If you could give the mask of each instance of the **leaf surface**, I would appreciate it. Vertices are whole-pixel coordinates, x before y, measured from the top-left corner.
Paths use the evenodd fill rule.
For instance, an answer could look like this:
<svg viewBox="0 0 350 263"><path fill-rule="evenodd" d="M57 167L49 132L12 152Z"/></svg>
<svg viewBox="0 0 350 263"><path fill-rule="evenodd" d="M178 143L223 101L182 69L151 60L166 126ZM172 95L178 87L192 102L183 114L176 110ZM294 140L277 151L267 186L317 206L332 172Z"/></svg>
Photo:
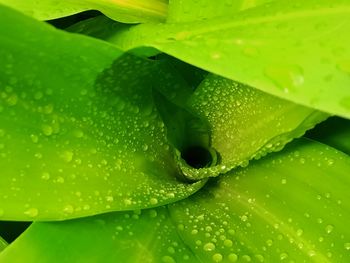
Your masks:
<svg viewBox="0 0 350 263"><path fill-rule="evenodd" d="M152 22L164 20L167 12L167 0L87 0L83 0L79 1L75 0L67 0L63 1L51 0L42 0L38 1L32 0L13 0L9 1L5 0L0 0L0 4L3 4L18 10L28 15L40 20L48 20L71 15L88 10L98 10L115 20L127 23L145 22L154 21Z"/></svg>
<svg viewBox="0 0 350 263"><path fill-rule="evenodd" d="M320 143L304 140L299 140L280 152L272 154L267 157L219 178L188 199L169 206L171 217L181 230L179 232L185 243L189 246L202 262L318 262L348 262L350 258L350 233L347 223L350 216L349 194L348 187L350 180L349 174L350 168L350 158L346 155Z"/></svg>
<svg viewBox="0 0 350 263"><path fill-rule="evenodd" d="M220 0L216 1L208 0L170 0L169 3L167 22L172 23L184 22L204 20L210 18L220 17L225 16L234 16L237 12L264 4L265 3L271 2L274 0Z"/></svg>
<svg viewBox="0 0 350 263"><path fill-rule="evenodd" d="M152 90L157 84L174 86L175 79L170 72L162 72L154 63L128 55L121 57L121 51L105 43L89 38L58 31L42 23L35 21L4 7L0 19L0 56L1 60L0 69L0 169L2 173L0 180L0 209L1 219L20 220L54 220L78 217L110 211L143 208L162 205L186 197L200 188L204 182L189 184L184 181L174 159L174 149L168 143L164 124L153 102ZM26 31L25 35L17 34Z"/></svg>
<svg viewBox="0 0 350 263"><path fill-rule="evenodd" d="M251 86L280 97L309 107L350 118L350 92L348 88L350 81L349 61L350 57L350 37L347 33L350 29L350 3L345 0L330 1L326 0L316 1L277 1L228 16L217 17L210 19L190 22L157 24L147 24L135 26L107 26L94 31L93 35L101 36L124 50L128 50L142 46L156 48L189 63L206 70Z"/></svg>
<svg viewBox="0 0 350 263"><path fill-rule="evenodd" d="M47 262L54 263L85 262L89 263L102 262L110 263L121 262L131 263L140 262L148 263L161 262L167 263L182 262L199 262L177 234L177 229L173 224L168 214L167 208L161 207L159 208L140 211L128 212L117 212L88 218L52 223L35 223L7 249L0 256L0 262L17 262L40 263Z"/></svg>
<svg viewBox="0 0 350 263"><path fill-rule="evenodd" d="M293 139L302 136L307 130L328 117L328 115L322 112L287 101L231 80L214 75L209 75L199 86L187 102L189 110L209 124L210 128L210 146L215 149L219 156L218 164L213 167L194 170L185 166L182 167L184 174L190 178L213 177L227 172L238 166L247 166L249 161L253 159L258 159L268 153L281 150L285 145Z"/></svg>
<svg viewBox="0 0 350 263"><path fill-rule="evenodd" d="M167 263L180 262L277 262L281 261L308 262L334 262L345 263L349 261L350 242L347 221L350 215L349 194L347 187L349 180L350 160L348 156L320 143L300 139L282 151L253 163L248 168L241 168L232 173L214 180L199 192L187 199L168 206L170 216L164 207L140 211L111 213L88 218L52 223L35 223L18 239L0 255L0 263L21 261L32 262L98 262L102 260L106 262L163 262Z"/></svg>

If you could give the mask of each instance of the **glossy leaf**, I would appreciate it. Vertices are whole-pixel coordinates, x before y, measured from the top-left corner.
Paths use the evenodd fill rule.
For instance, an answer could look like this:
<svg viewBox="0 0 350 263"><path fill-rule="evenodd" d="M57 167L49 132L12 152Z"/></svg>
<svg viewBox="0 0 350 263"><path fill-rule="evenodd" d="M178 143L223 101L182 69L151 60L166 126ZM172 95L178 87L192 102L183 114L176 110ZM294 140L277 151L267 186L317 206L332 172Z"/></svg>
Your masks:
<svg viewBox="0 0 350 263"><path fill-rule="evenodd" d="M331 146L337 149L342 151L350 156L350 121L348 120L337 117L333 117L325 122L318 125L315 129L310 131L306 136L310 138L326 144Z"/></svg>
<svg viewBox="0 0 350 263"><path fill-rule="evenodd" d="M204 20L210 18L220 17L225 16L234 16L236 12L252 8L265 3L271 2L274 0L220 0L216 1L208 0L170 0L169 3L167 22L171 23L195 21Z"/></svg>
<svg viewBox="0 0 350 263"><path fill-rule="evenodd" d="M348 184L349 180L350 160L348 156L324 145L306 140L302 140L289 146L283 151L253 163L248 168L243 168L214 180L194 196L169 206L170 216L164 207L142 211L113 213L82 219L51 223L36 223L0 255L0 262L4 263L22 261L39 263L44 262L100 262L151 262L280 262L334 262L345 263L349 261L350 237L347 222L350 215Z"/></svg>
<svg viewBox="0 0 350 263"><path fill-rule="evenodd" d="M73 0L58 1L56 0L42 0L38 1L32 0L13 0L9 1L5 0L0 0L0 4L3 4L18 10L28 15L40 20L48 20L67 16L88 10L98 10L113 19L119 21L129 23L156 21L164 20L167 12L167 0L84 0L79 1Z"/></svg>
<svg viewBox="0 0 350 263"><path fill-rule="evenodd" d="M283 151L253 163L246 168L242 168L219 178L193 196L185 200L169 206L172 218L177 225L182 238L202 262L318 262L350 262L350 231L347 224L350 214L348 186L350 182L350 158L342 153L319 143L302 140L289 146Z"/></svg>
<svg viewBox="0 0 350 263"><path fill-rule="evenodd" d="M92 35L101 36L124 50L127 50L143 46L156 48L189 63L209 71L240 82L285 99L320 110L350 118L350 92L348 88L350 82L349 71L350 48L350 37L347 33L350 29L350 3L345 0L327 1L329 0L305 1L301 0L291 1L281 0L254 8L229 16L218 17L201 21L161 24L147 24L136 26L122 26L114 27L113 23L105 21L111 25L95 31Z"/></svg>
<svg viewBox="0 0 350 263"><path fill-rule="evenodd" d="M167 263L182 262L194 263L199 262L177 234L177 230L171 220L165 207L155 209L131 212L123 212L111 213L94 217L55 223L36 223L7 249L0 256L0 262L4 263L9 262L18 262L37 263L48 262L53 263L57 262L61 263L80 262L92 263L99 262L122 262L129 263L142 262L146 263L161 262Z"/></svg>
<svg viewBox="0 0 350 263"><path fill-rule="evenodd" d="M0 99L0 169L2 173L0 180L0 212L2 219L19 220L52 220L78 217L110 211L151 207L172 202L185 197L199 189L204 182L189 184L184 182L173 156L173 148L168 144L164 124L153 102L152 89L156 87L155 80L160 84L173 86L172 72L164 73L153 63L128 55L120 58L121 52L107 44L88 38L57 31L50 27L5 8L1 8L0 33L2 40L0 44L0 86L2 87ZM19 30L26 31L25 35L16 34ZM120 57L110 66L114 58Z"/></svg>
<svg viewBox="0 0 350 263"><path fill-rule="evenodd" d="M210 146L216 150L220 157L218 165L213 167L200 169L189 169L185 166L181 167L188 178L194 179L217 176L220 173L225 173L238 166L247 166L250 159L258 159L270 152L281 150L285 145L293 139L302 136L307 130L328 117L325 113L284 100L230 80L214 75L209 75L194 92L188 102L188 106L191 112L210 124L211 142Z"/></svg>

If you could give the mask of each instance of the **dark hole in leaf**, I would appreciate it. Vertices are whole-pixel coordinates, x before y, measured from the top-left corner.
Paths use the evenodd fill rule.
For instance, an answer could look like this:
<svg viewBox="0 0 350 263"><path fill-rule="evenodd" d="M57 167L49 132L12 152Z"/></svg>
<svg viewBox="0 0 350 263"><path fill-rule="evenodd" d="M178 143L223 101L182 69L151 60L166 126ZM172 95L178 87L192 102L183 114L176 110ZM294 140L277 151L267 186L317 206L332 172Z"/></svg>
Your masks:
<svg viewBox="0 0 350 263"><path fill-rule="evenodd" d="M0 221L0 236L9 243L13 242L17 237L18 237L30 226L31 222L26 222L4 221Z"/></svg>
<svg viewBox="0 0 350 263"><path fill-rule="evenodd" d="M206 167L210 165L212 161L212 156L208 149L205 148L200 146L191 146L187 148L182 152L182 157L186 162L189 165L194 168L202 168Z"/></svg>

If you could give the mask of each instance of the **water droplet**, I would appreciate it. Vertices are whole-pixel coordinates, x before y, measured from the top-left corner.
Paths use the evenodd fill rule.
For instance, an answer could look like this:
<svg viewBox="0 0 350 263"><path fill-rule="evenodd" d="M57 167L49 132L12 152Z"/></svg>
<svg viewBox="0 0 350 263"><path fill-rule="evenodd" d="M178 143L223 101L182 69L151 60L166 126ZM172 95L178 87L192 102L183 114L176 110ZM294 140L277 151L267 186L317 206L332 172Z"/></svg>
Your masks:
<svg viewBox="0 0 350 263"><path fill-rule="evenodd" d="M280 256L280 260L284 260L288 258L288 254L284 252L285 253L281 253Z"/></svg>
<svg viewBox="0 0 350 263"><path fill-rule="evenodd" d="M51 126L47 125L43 125L42 127L42 131L44 135L48 136L52 135L53 131L53 128Z"/></svg>
<svg viewBox="0 0 350 263"><path fill-rule="evenodd" d="M241 220L244 222L248 220L248 217L246 215L242 215L244 216L241 216Z"/></svg>
<svg viewBox="0 0 350 263"><path fill-rule="evenodd" d="M273 244L273 240L269 239L267 241L266 239L266 243L268 246L272 246Z"/></svg>
<svg viewBox="0 0 350 263"><path fill-rule="evenodd" d="M16 94L12 94L7 100L7 103L11 106L15 106L17 104L18 100L18 98Z"/></svg>
<svg viewBox="0 0 350 263"><path fill-rule="evenodd" d="M298 229L296 232L297 236L301 236L303 234L303 230L302 229Z"/></svg>
<svg viewBox="0 0 350 263"><path fill-rule="evenodd" d="M154 198L151 198L150 201L149 201L151 205L156 205L158 203L158 199Z"/></svg>
<svg viewBox="0 0 350 263"><path fill-rule="evenodd" d="M37 143L39 139L38 136L37 136L33 134L31 134L30 137L33 143Z"/></svg>
<svg viewBox="0 0 350 263"><path fill-rule="evenodd" d="M142 149L143 151L147 151L149 147L148 146L147 144L143 144Z"/></svg>
<svg viewBox="0 0 350 263"><path fill-rule="evenodd" d="M247 262L251 262L251 257L248 255L243 255L242 258L244 260Z"/></svg>
<svg viewBox="0 0 350 263"><path fill-rule="evenodd" d="M37 216L39 212L37 208L30 208L24 212L24 214L32 218L36 217Z"/></svg>
<svg viewBox="0 0 350 263"><path fill-rule="evenodd" d="M58 178L57 176L56 182L59 183L64 183L65 181L63 177L59 176Z"/></svg>
<svg viewBox="0 0 350 263"><path fill-rule="evenodd" d="M162 262L165 263L176 263L176 261L172 258L174 257L168 256L163 256L162 258Z"/></svg>
<svg viewBox="0 0 350 263"><path fill-rule="evenodd" d="M350 242L346 242L348 243L344 243L344 247L346 250L350 250Z"/></svg>
<svg viewBox="0 0 350 263"><path fill-rule="evenodd" d="M236 254L232 253L231 252L228 256L229 261L232 262L237 262L238 258L238 256Z"/></svg>
<svg viewBox="0 0 350 263"><path fill-rule="evenodd" d="M326 233L329 234L333 231L334 227L333 225L327 225L325 228Z"/></svg>
<svg viewBox="0 0 350 263"><path fill-rule="evenodd" d="M214 52L211 54L211 58L214 59L220 59L222 55L221 54L221 53L217 51L218 52Z"/></svg>
<svg viewBox="0 0 350 263"><path fill-rule="evenodd" d="M112 196L106 196L106 201L109 202L113 202L114 201L114 197Z"/></svg>
<svg viewBox="0 0 350 263"><path fill-rule="evenodd" d="M203 250L208 251L213 251L215 249L215 245L213 243L209 242L210 243L206 243L203 247Z"/></svg>
<svg viewBox="0 0 350 263"><path fill-rule="evenodd" d="M223 256L219 253L215 253L212 257L213 261L216 262L221 262L223 260Z"/></svg>
<svg viewBox="0 0 350 263"><path fill-rule="evenodd" d="M63 212L67 214L72 214L74 211L74 207L71 205L67 205L63 208Z"/></svg>
<svg viewBox="0 0 350 263"><path fill-rule="evenodd" d="M50 174L47 172L43 172L41 178L44 180L49 180L50 178Z"/></svg>
<svg viewBox="0 0 350 263"><path fill-rule="evenodd" d="M226 247L230 247L234 244L233 243L230 239L226 239L224 242L224 244Z"/></svg>
<svg viewBox="0 0 350 263"><path fill-rule="evenodd" d="M74 153L70 151L66 151L62 153L61 158L66 162L71 162L73 158L74 154Z"/></svg>

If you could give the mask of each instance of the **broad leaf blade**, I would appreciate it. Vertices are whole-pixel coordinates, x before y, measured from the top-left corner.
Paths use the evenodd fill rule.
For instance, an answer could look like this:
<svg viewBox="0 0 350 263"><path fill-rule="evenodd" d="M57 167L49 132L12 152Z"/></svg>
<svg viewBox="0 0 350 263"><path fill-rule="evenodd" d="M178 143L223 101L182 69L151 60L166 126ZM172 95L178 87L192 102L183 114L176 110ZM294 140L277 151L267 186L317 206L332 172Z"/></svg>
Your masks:
<svg viewBox="0 0 350 263"><path fill-rule="evenodd" d="M142 46L153 47L189 63L223 76L249 85L269 93L294 102L321 110L350 118L350 93L348 87L350 80L349 76L350 38L347 33L350 28L349 14L350 10L350 3L344 0L330 1L326 0L316 1L297 1L277 1L241 12L234 17L229 16L185 23L157 24L150 24L131 27L106 28L101 30L106 38L124 50L130 49Z"/></svg>
<svg viewBox="0 0 350 263"><path fill-rule="evenodd" d="M307 130L328 117L327 114L284 100L239 83L214 75L209 75L195 91L188 101L188 107L193 113L210 124L211 142L210 146L216 150L220 157L218 166L196 170L183 167L184 172L190 179L216 176L220 173L224 173L238 166L246 166L251 159L258 159L268 153L281 150L285 145L293 139L302 136Z"/></svg>
<svg viewBox="0 0 350 263"><path fill-rule="evenodd" d="M0 130L1 146L0 151L2 176L0 178L0 207L2 219L19 220L47 220L78 217L110 211L143 208L162 205L183 198L198 190L204 182L189 184L182 181L181 174L173 157L173 150L167 141L165 127L153 103L152 90L155 80L173 87L175 79L170 80L171 72L163 72L153 63L128 55L118 59L109 67L113 60L121 55L120 51L105 43L88 38L57 31L39 22L34 21L5 8L1 8L0 24L1 42L0 86L2 87L0 101ZM16 33L26 31L26 38Z"/></svg>
<svg viewBox="0 0 350 263"><path fill-rule="evenodd" d="M210 18L220 17L225 16L234 16L237 12L264 4L265 3L273 1L274 0L220 0L216 1L208 0L188 0L184 1L178 0L170 0L169 3L167 22L172 23L184 22L204 20Z"/></svg>
<svg viewBox="0 0 350 263"><path fill-rule="evenodd" d="M59 1L55 0L43 0L39 1L29 0L13 0L9 1L5 0L0 0L0 4L3 4L18 10L28 15L40 20L48 20L67 16L88 10L98 10L115 20L128 23L156 21L160 21L165 18L167 10L167 0L130 0L126 1L122 0L84 0L80 1L72 0Z"/></svg>
<svg viewBox="0 0 350 263"><path fill-rule="evenodd" d="M127 263L142 262L148 263L159 262L169 263L178 262L199 262L178 236L176 227L173 224L165 207L142 211L112 213L84 219L74 220L56 223L36 223L7 249L0 256L0 262L28 262L39 263L48 262L52 263L57 262L63 263L78 262L112 262L123 262Z"/></svg>
<svg viewBox="0 0 350 263"><path fill-rule="evenodd" d="M205 188L200 192L185 200L169 206L173 220L178 224L182 238L203 262L277 262L281 261L294 262L348 262L350 258L350 231L347 225L350 215L349 199L350 195L348 190L350 165L350 158L346 155L324 145L312 141L300 140L287 148L283 151L253 163L246 168L239 169L230 174L218 178L212 185Z"/></svg>

